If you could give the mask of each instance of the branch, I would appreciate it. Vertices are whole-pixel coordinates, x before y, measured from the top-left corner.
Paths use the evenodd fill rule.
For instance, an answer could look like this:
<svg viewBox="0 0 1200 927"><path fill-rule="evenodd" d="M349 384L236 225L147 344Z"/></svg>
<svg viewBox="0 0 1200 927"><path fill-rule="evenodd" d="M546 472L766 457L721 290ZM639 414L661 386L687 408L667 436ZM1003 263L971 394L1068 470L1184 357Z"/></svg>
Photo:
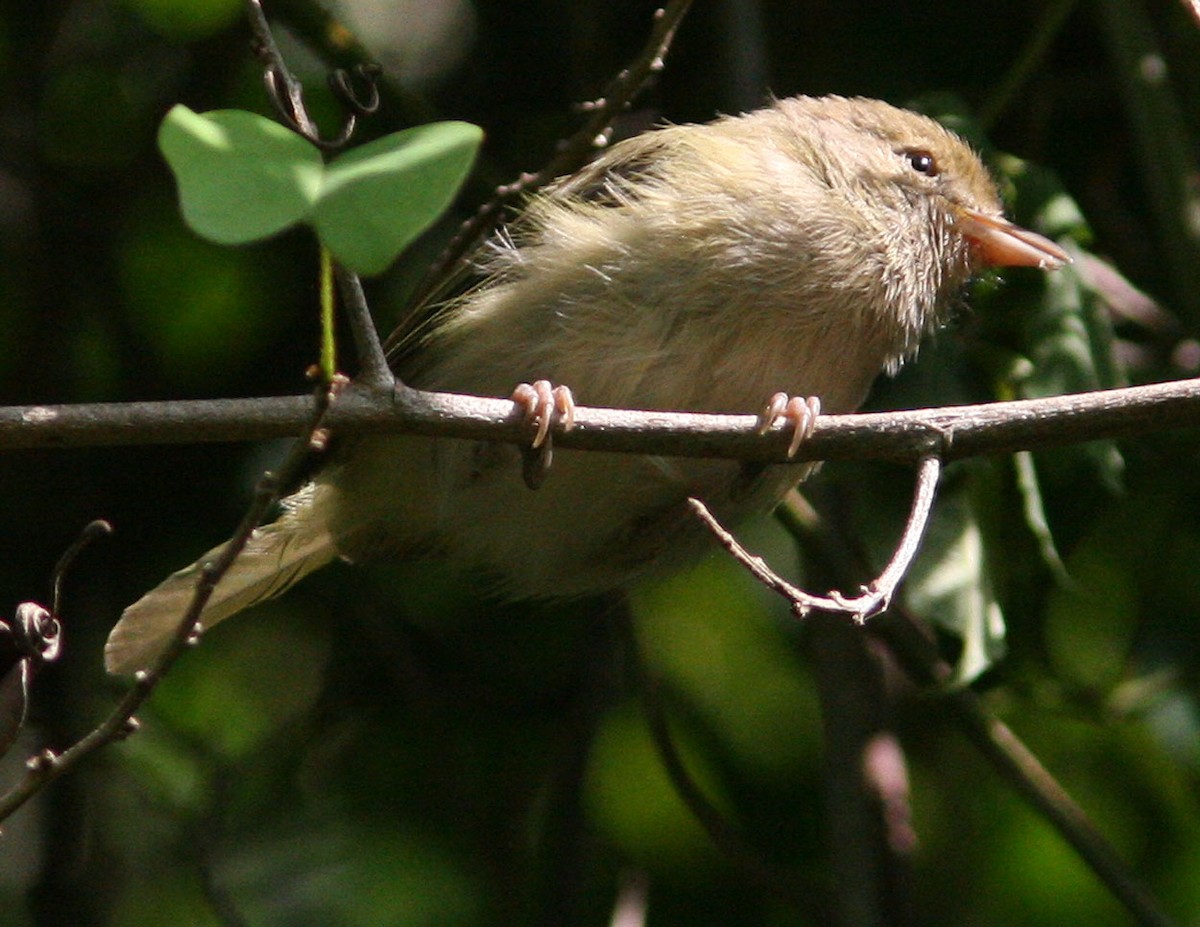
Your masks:
<svg viewBox="0 0 1200 927"><path fill-rule="evenodd" d="M940 694L962 730L1002 777L1052 825L1142 927L1168 927L1172 922L1080 806L1009 727L989 712L976 692L967 688L942 689ZM953 676L953 669L941 659L934 644L919 630L913 618L896 609L866 625L868 632L882 641L912 679L927 687L940 686Z"/></svg>
<svg viewBox="0 0 1200 927"><path fill-rule="evenodd" d="M103 721L87 734L59 755L46 748L26 762L26 774L10 790L0 795L0 821L5 820L44 787L78 765L92 753L135 732L139 728L135 715L180 655L199 640L202 629L199 618L219 580L227 573L249 540L253 531L263 520L279 497L281 488L294 482L307 465L311 454L323 448L322 421L335 397L336 385L326 388L323 384L309 400L308 418L304 432L276 473L266 472L261 477L253 500L233 537L226 543L217 557L202 570L192 600L181 616L171 643L148 671L138 671L133 685Z"/></svg>
<svg viewBox="0 0 1200 927"><path fill-rule="evenodd" d="M715 846L729 863L760 889L808 914L818 923L830 923L829 902L821 886L805 873L771 861L758 852L705 794L688 769L671 733L662 696L663 680L646 666L632 629L628 629L631 645L629 649L631 667L640 685L642 705L648 729L662 765L678 796Z"/></svg>
<svg viewBox="0 0 1200 927"><path fill-rule="evenodd" d="M913 558L917 552L931 511L942 466L941 459L935 455L921 458L914 498L905 530L888 565L876 579L861 587L861 594L851 598L833 590L823 597L809 593L789 583L772 570L761 557L750 554L730 532L719 523L702 501L694 497L688 499L689 506L727 551L763 585L786 599L797 617L804 618L813 610L832 614L847 615L861 624L887 609Z"/></svg>
<svg viewBox="0 0 1200 927"><path fill-rule="evenodd" d="M367 303L360 277L339 264L336 269L336 277L342 297L344 312L351 330L359 360L360 368L357 381L366 387L382 392L401 388L390 369Z"/></svg>
<svg viewBox="0 0 1200 927"><path fill-rule="evenodd" d="M936 645L903 606L896 606L864 625L866 632L883 644L914 683L937 696L941 704L948 706L954 721L1001 777L1042 815L1143 927L1165 927L1171 923L1154 899L1083 810L1021 740L987 708L979 695L971 689L949 686L955 671L941 656ZM831 550L827 530L786 502L778 511L785 525L802 549L806 560L817 563L837 581L860 568L840 561L846 557Z"/></svg>
<svg viewBox="0 0 1200 927"><path fill-rule="evenodd" d="M1200 378L1037 399L894 412L823 416L792 460L884 459L910 463L933 452L947 460L1057 446L1200 426ZM293 436L304 427L311 411L311 396L238 399L0 407L0 449L141 445L262 440ZM556 448L786 462L790 431L784 423L759 436L756 416L577 408L572 430L554 434ZM341 394L323 424L341 434L404 433L527 444L528 430L512 401L405 389L400 392L354 384Z"/></svg>

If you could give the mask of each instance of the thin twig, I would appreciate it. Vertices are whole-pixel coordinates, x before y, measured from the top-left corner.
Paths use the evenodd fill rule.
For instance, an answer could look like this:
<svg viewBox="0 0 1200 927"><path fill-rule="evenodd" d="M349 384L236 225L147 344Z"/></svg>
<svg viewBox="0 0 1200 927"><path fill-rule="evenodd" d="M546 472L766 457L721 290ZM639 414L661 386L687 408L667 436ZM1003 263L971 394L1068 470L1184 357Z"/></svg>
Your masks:
<svg viewBox="0 0 1200 927"><path fill-rule="evenodd" d="M988 711L977 694L971 689L946 686L956 676L953 667L943 660L934 643L902 605L894 605L887 613L866 624L866 631L883 644L917 685L938 690L939 700L949 708L956 723L998 773L1048 821L1144 927L1164 927L1170 923L1148 892L1139 884L1113 847L1063 788L1010 729ZM781 506L782 521L805 551L805 556L823 564L826 571L838 576L858 567L829 549L829 534L809 514L788 506Z"/></svg>
<svg viewBox="0 0 1200 927"><path fill-rule="evenodd" d="M396 387L397 382L389 366L368 306L360 279L358 275L337 264L336 276L344 310L355 344L360 366L356 381L365 387L389 391Z"/></svg>
<svg viewBox="0 0 1200 927"><path fill-rule="evenodd" d="M1050 823L1111 892L1132 913L1141 927L1167 927L1172 923L1149 892L1138 882L1125 862L1084 811L1022 741L1008 727L985 708L977 694L970 689L956 688L943 690L942 697L960 727L1001 776ZM926 686L938 686L953 677L953 669L941 659L933 643L919 630L913 618L896 608L867 625L867 631L882 641L914 680Z"/></svg>
<svg viewBox="0 0 1200 927"><path fill-rule="evenodd" d="M188 646L195 643L201 631L198 621L212 592L246 545L253 531L265 518L280 495L280 487L291 485L303 471L313 450L313 440L332 399L333 390L322 386L317 392L305 435L296 443L278 471L264 474L260 480L255 495L236 532L215 560L204 567L191 602L181 618L170 643L150 668L136 674L134 684L107 717L89 733L59 755L46 749L28 759L26 775L11 789L0 797L0 821L4 820L48 784L72 769L93 752L136 731L138 725L135 715L176 660Z"/></svg>
<svg viewBox="0 0 1200 927"><path fill-rule="evenodd" d="M763 585L791 602L797 611L807 612L817 598L807 593L785 580L772 570L761 557L749 553L729 530L725 529L702 501L692 496L687 502L695 514L699 517L721 545ZM831 608L837 608L836 603L826 599ZM795 603L804 603L797 607Z"/></svg>
<svg viewBox="0 0 1200 927"><path fill-rule="evenodd" d="M938 456L930 455L919 460L915 493L904 531L891 560L880 575L867 586L862 587L862 595L847 599L835 591L829 597L860 621L886 610L898 586L906 575L926 529L942 468L942 461Z"/></svg>
<svg viewBox="0 0 1200 927"><path fill-rule="evenodd" d="M52 574L51 608L32 601L18 604L11 620L0 619L0 757L10 750L25 724L34 681L43 667L59 658L63 642L61 615L62 603L62 586L67 572L77 556L90 542L102 534L111 534L111 526L101 519L88 524L58 560Z"/></svg>
<svg viewBox="0 0 1200 927"><path fill-rule="evenodd" d="M55 566L52 577L52 600L51 613L56 619L60 616L62 584L67 573L77 556L93 541L103 535L111 535L113 531L111 524L103 519L95 519L83 528L79 536L60 557Z"/></svg>
<svg viewBox="0 0 1200 927"><path fill-rule="evenodd" d="M461 261L501 220L507 207L521 197L530 194L557 177L574 172L589 160L604 138L611 123L629 104L652 74L660 71L677 29L693 0L671 0L655 13L655 23L648 41L637 57L610 82L600 98L586 105L589 117L577 131L559 145L554 156L536 172L523 174L515 181L497 189L494 196L467 221L427 271L411 297L410 305L418 306L440 287Z"/></svg>
<svg viewBox="0 0 1200 927"><path fill-rule="evenodd" d="M921 458L913 502L904 532L889 563L876 579L861 587L862 594L849 598L834 590L824 596L811 594L789 583L773 571L762 558L751 554L719 522L700 499L690 498L688 504L731 555L768 588L787 599L794 613L803 619L813 610L850 616L859 624L885 610L906 574L926 528L941 470L941 459L932 455Z"/></svg>
<svg viewBox="0 0 1200 927"><path fill-rule="evenodd" d="M299 80L290 72L274 38L259 0L245 0L247 15L254 39L254 50L264 67L264 81L268 96L281 118L297 132L314 143L319 139L319 130L308 115L303 102L303 89Z"/></svg>
<svg viewBox="0 0 1200 927"><path fill-rule="evenodd" d="M792 460L879 459L910 463L936 450L948 460L1140 435L1200 425L1200 378L1028 400L891 412L823 416ZM312 400L306 396L241 399L0 407L0 449L164 444L266 440L295 435L304 425ZM623 410L577 407L571 431L555 431L556 448L699 457L785 462L792 429L779 424L764 436L757 432L757 416ZM529 431L509 400L407 389L399 393L356 385L344 391L327 422L344 434L403 433L527 444Z"/></svg>
<svg viewBox="0 0 1200 927"><path fill-rule="evenodd" d="M279 117L286 125L323 151L330 152L343 148L355 133L359 116L373 113L379 106L378 82L382 72L378 65L371 64L357 64L350 73L339 70L332 75L330 83L334 94L341 103L345 112L341 128L332 138L323 138L315 122L307 112L304 102L302 84L290 71L275 41L259 0L245 0L253 38L253 48L263 67L264 84L269 98Z"/></svg>
<svg viewBox="0 0 1200 927"><path fill-rule="evenodd" d="M768 860L757 851L708 799L688 771L671 734L662 701L660 680L638 663L635 667L640 677L643 706L651 736L664 768L677 794L723 856L755 885L774 896L812 914L818 923L829 923L828 918L816 914L826 914L825 892L804 874Z"/></svg>

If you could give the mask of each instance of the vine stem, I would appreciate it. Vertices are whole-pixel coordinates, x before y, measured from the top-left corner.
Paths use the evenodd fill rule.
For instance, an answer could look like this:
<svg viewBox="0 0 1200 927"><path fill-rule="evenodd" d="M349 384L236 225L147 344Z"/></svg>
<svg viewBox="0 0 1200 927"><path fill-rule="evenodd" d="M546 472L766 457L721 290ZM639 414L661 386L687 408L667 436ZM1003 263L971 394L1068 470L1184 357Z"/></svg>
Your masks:
<svg viewBox="0 0 1200 927"><path fill-rule="evenodd" d="M304 434L294 445L278 471L264 473L260 479L253 499L236 531L217 557L202 570L191 601L181 616L171 643L148 670L137 672L133 685L104 719L92 730L62 753L44 750L28 759L26 774L7 792L0 796L0 822L6 819L45 786L74 768L98 749L135 732L139 728L135 715L182 653L197 643L202 632L198 620L216 585L232 566L249 540L254 530L265 518L279 497L282 488L292 484L308 465L311 455L322 448L322 422L336 394L336 380L333 386L322 385L315 391L315 402L310 402L310 417Z"/></svg>

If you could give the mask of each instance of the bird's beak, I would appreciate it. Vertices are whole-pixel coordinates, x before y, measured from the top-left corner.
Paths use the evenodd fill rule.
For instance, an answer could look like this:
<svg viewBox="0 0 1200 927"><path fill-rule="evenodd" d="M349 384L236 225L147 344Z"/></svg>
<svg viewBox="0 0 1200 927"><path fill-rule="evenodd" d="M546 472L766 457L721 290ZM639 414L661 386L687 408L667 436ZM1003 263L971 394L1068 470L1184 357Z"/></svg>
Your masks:
<svg viewBox="0 0 1200 927"><path fill-rule="evenodd" d="M984 263L991 266L1033 266L1047 270L1054 270L1072 262L1072 258L1064 249L1045 237L1010 223L1002 217L987 214L965 207L957 207L958 229L971 241Z"/></svg>

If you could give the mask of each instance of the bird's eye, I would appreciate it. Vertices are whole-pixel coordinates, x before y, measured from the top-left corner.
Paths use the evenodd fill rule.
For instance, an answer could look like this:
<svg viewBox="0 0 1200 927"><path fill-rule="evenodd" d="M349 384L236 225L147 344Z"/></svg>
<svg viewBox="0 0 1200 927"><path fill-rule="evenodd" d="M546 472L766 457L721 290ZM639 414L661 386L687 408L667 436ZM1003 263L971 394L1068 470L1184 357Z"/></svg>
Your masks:
<svg viewBox="0 0 1200 927"><path fill-rule="evenodd" d="M914 170L929 177L938 176L939 170L936 160L930 152L923 150L911 150L904 153L910 167Z"/></svg>

